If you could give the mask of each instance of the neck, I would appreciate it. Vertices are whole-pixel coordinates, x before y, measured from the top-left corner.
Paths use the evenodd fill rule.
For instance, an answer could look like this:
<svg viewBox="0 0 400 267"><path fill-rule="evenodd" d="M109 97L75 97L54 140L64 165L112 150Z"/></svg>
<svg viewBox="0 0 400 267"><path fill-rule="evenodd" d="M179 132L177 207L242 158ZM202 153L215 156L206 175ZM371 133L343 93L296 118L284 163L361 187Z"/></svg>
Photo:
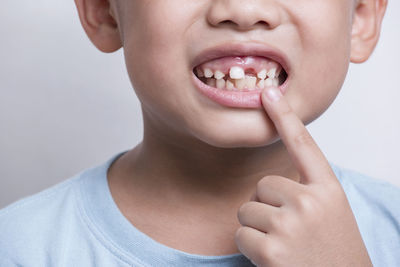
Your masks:
<svg viewBox="0 0 400 267"><path fill-rule="evenodd" d="M166 197L169 203L204 203L205 198L211 203L231 201L236 203L250 200L250 196L255 192L257 182L263 177L269 175L279 175L298 181L298 174L293 167L286 149L281 141L264 147L248 148L219 148L200 141L193 137L182 137L176 138L166 134L160 134L161 131L151 131L145 127L143 142L127 153L118 160L118 176L124 177L126 190L130 187L142 188L144 192L160 197Z"/></svg>

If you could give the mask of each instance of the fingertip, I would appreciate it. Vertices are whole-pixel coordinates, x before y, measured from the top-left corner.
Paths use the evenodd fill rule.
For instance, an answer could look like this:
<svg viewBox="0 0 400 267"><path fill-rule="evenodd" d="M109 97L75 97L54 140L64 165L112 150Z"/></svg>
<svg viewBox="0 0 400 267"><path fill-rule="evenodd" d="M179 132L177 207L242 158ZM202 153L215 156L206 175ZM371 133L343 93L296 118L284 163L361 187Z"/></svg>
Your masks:
<svg viewBox="0 0 400 267"><path fill-rule="evenodd" d="M281 91L276 87L271 86L264 89L262 93L262 97L263 103L268 102L273 103L277 102L281 99L282 95Z"/></svg>

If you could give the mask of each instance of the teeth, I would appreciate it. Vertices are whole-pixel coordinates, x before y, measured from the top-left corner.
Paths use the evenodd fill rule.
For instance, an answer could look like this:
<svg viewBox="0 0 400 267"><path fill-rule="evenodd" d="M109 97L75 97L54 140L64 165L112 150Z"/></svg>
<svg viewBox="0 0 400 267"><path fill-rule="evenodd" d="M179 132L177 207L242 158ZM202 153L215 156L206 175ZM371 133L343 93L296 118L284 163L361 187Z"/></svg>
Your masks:
<svg viewBox="0 0 400 267"><path fill-rule="evenodd" d="M262 80L266 79L267 75L267 71L268 70L264 69L260 71L257 75L258 78Z"/></svg>
<svg viewBox="0 0 400 267"><path fill-rule="evenodd" d="M263 89L272 86L279 86L279 74L282 68L279 65L278 67L274 65L269 70L265 69L260 70L256 75L250 73L246 74L244 68L237 66L233 66L229 71L229 77L221 71L219 70L214 71L210 68L196 68L195 71L198 77L206 77L205 82L208 86L215 87L219 89L226 89L231 91L235 89L240 90L246 89L250 90Z"/></svg>
<svg viewBox="0 0 400 267"><path fill-rule="evenodd" d="M265 80L265 84L264 85L265 87L274 86L279 86L279 82L278 78L269 78Z"/></svg>
<svg viewBox="0 0 400 267"><path fill-rule="evenodd" d="M225 86L225 80L223 79L220 79L216 80L216 87L220 89L223 89Z"/></svg>
<svg viewBox="0 0 400 267"><path fill-rule="evenodd" d="M245 77L245 73L243 69L243 68L236 66L235 66L230 69L230 73L229 74L231 79L244 79Z"/></svg>
<svg viewBox="0 0 400 267"><path fill-rule="evenodd" d="M207 85L212 86L210 87L215 87L216 85L216 80L212 78L207 78L207 82L206 80Z"/></svg>
<svg viewBox="0 0 400 267"><path fill-rule="evenodd" d="M264 89L265 81L266 80L262 79L257 83L257 87L261 89Z"/></svg>
<svg viewBox="0 0 400 267"><path fill-rule="evenodd" d="M221 79L225 77L225 74L218 70L216 72L215 70L214 76L217 80Z"/></svg>
<svg viewBox="0 0 400 267"><path fill-rule="evenodd" d="M257 80L258 79L254 76L250 76L246 75L245 80L246 87L249 89L255 89Z"/></svg>
<svg viewBox="0 0 400 267"><path fill-rule="evenodd" d="M272 86L279 86L279 82L278 78L269 78L265 80L262 79L257 82L257 78L254 76L246 75L244 79L237 79L233 81L228 79L229 80L219 79L217 80L213 78L207 78L206 80L206 84L211 87L215 87L219 89L224 89L231 90L231 91L235 88L239 90L247 89L250 90L263 89Z"/></svg>
<svg viewBox="0 0 400 267"><path fill-rule="evenodd" d="M205 68L204 70L204 74L206 78L210 78L214 75L212 70L208 68Z"/></svg>
<svg viewBox="0 0 400 267"><path fill-rule="evenodd" d="M240 90L244 89L244 88L246 84L246 80L244 79L236 79L235 82L235 87Z"/></svg>
<svg viewBox="0 0 400 267"><path fill-rule="evenodd" d="M231 90L234 88L234 84L229 80L227 80L226 83L226 89Z"/></svg>
<svg viewBox="0 0 400 267"><path fill-rule="evenodd" d="M275 68L273 68L269 70L267 74L269 78L276 78L277 74L276 76L277 72L277 69Z"/></svg>
<svg viewBox="0 0 400 267"><path fill-rule="evenodd" d="M278 67L276 72L275 77L279 77L279 76L282 71L282 67Z"/></svg>
<svg viewBox="0 0 400 267"><path fill-rule="evenodd" d="M273 79L271 78L269 78L265 80L264 86L265 88L268 87L273 86Z"/></svg>

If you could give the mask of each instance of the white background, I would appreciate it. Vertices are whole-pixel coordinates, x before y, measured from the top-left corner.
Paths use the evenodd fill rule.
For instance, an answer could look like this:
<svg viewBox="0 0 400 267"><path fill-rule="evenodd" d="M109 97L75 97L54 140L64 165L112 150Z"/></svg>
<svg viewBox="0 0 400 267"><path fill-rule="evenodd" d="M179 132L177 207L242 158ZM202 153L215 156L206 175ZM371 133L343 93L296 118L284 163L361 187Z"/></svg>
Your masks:
<svg viewBox="0 0 400 267"><path fill-rule="evenodd" d="M49 0L2 0L0 11L0 194L0 208L24 196L32 194L59 182L86 168L102 163L116 153L134 147L142 138L142 119L138 100L130 84L123 59L122 50L112 54L101 53L90 43L81 26L73 1ZM400 88L398 84L400 57L400 1L391 0L385 17L380 43L369 61L360 65L351 65L345 85L333 104L322 116L307 127L329 160L339 165L400 185L400 162L399 158L400 144Z"/></svg>

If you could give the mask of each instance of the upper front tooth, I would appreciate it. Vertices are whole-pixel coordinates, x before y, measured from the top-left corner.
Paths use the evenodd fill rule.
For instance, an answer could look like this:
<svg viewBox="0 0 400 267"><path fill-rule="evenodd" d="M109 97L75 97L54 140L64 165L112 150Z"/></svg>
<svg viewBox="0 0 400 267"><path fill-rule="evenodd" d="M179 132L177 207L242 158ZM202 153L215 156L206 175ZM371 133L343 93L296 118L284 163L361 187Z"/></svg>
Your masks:
<svg viewBox="0 0 400 267"><path fill-rule="evenodd" d="M264 69L262 70L259 72L258 72L257 76L258 78L263 80L266 79L267 75L267 71L268 70Z"/></svg>
<svg viewBox="0 0 400 267"><path fill-rule="evenodd" d="M205 68L204 71L204 76L207 78L211 78L214 74L212 70L208 68Z"/></svg>
<svg viewBox="0 0 400 267"><path fill-rule="evenodd" d="M215 70L214 76L217 80L221 79L225 77L225 74L218 70L216 72Z"/></svg>
<svg viewBox="0 0 400 267"><path fill-rule="evenodd" d="M275 78L276 77L277 69L275 68L273 68L269 70L267 74L269 78Z"/></svg>
<svg viewBox="0 0 400 267"><path fill-rule="evenodd" d="M236 66L235 66L230 69L230 73L229 74L231 79L244 79L245 77L245 73L243 68Z"/></svg>

